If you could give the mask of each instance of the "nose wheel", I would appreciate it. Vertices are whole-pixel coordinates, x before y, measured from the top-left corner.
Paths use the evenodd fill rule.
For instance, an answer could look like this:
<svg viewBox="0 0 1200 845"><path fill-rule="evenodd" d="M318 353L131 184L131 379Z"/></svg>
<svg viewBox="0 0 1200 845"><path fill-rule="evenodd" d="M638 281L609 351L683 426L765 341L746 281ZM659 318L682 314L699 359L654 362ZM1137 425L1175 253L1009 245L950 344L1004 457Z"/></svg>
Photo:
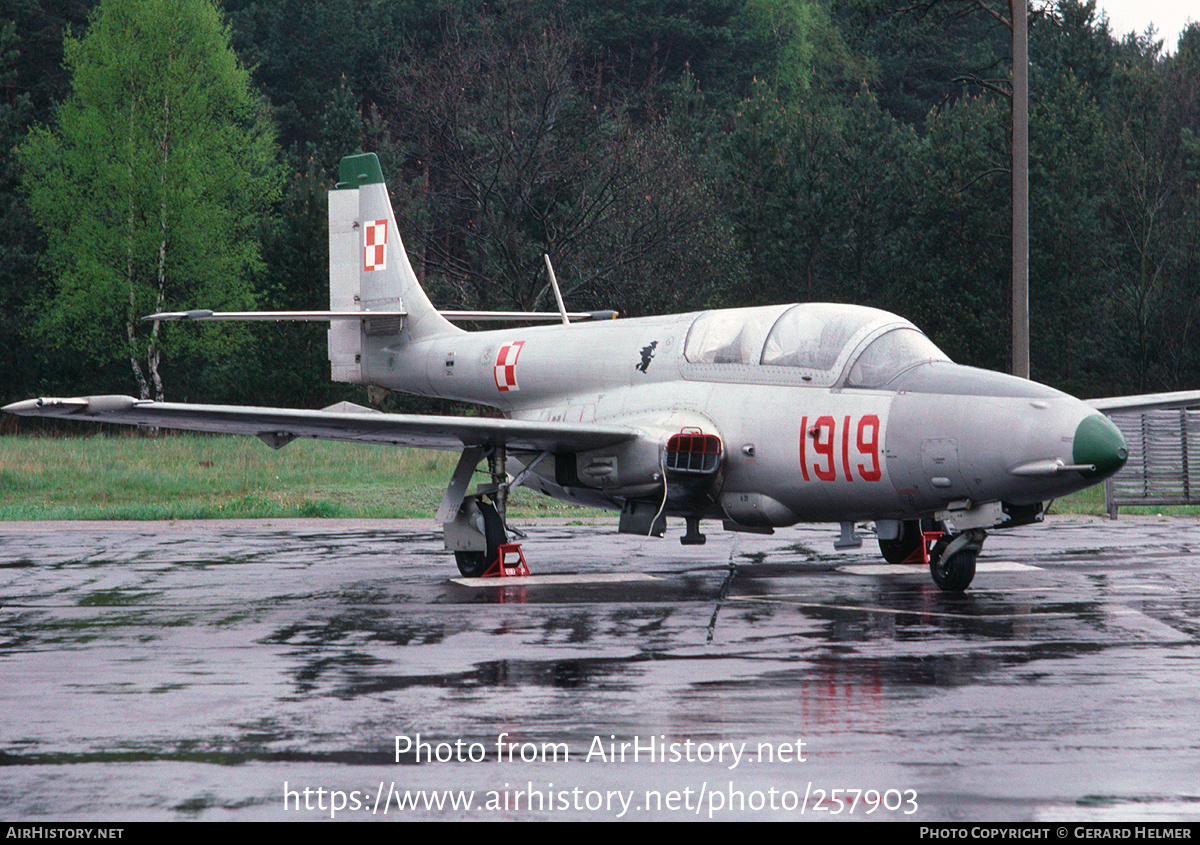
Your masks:
<svg viewBox="0 0 1200 845"><path fill-rule="evenodd" d="M950 592L961 592L967 589L975 575L976 561L987 532L978 528L956 533L946 532L940 522L909 520L902 523L901 529L895 539L879 541L881 552L886 561L893 564L914 564L927 563L933 580L940 589Z"/></svg>
<svg viewBox="0 0 1200 845"><path fill-rule="evenodd" d="M974 577L976 568L976 561L986 535L984 529L971 529L955 535L944 534L935 542L929 553L929 566L932 579L939 588L948 592L961 592L967 589Z"/></svg>

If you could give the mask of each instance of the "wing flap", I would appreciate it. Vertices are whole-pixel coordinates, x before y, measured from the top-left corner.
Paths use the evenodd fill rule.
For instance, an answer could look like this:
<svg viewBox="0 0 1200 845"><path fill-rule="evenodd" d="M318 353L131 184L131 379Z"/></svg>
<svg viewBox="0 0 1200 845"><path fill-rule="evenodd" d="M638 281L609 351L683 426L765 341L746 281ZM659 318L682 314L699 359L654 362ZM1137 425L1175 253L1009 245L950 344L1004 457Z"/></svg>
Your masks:
<svg viewBox="0 0 1200 845"><path fill-rule="evenodd" d="M283 445L298 437L458 451L469 446L505 445L510 450L538 452L571 452L600 448L636 438L639 430L627 426L584 423L524 421L505 419L305 410L261 407L159 402L123 396L30 399L5 406L3 411L19 415L84 419L93 421L208 432L257 436L271 445Z"/></svg>

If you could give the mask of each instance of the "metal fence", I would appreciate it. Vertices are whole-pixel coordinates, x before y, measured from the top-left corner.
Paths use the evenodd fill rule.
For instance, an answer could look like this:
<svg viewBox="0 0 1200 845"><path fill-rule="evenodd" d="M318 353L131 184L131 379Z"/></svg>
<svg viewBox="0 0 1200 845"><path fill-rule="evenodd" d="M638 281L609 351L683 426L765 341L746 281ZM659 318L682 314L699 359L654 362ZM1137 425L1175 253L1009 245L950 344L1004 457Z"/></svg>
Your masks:
<svg viewBox="0 0 1200 845"><path fill-rule="evenodd" d="M1118 508L1123 505L1173 505L1200 504L1200 409L1173 409L1126 413L1116 413L1109 415L1125 438L1129 453L1128 461L1121 470L1106 482L1106 502L1109 518L1117 518Z"/></svg>

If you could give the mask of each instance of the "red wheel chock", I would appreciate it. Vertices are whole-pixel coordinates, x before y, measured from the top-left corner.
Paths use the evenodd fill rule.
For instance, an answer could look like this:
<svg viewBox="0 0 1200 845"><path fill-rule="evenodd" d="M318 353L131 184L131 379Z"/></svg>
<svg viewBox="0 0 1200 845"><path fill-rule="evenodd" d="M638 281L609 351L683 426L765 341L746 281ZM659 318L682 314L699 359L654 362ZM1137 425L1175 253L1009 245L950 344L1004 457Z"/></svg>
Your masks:
<svg viewBox="0 0 1200 845"><path fill-rule="evenodd" d="M930 550L937 540L943 536L943 531L922 531L922 540L917 549L912 552L901 564L920 564L928 566L930 558Z"/></svg>
<svg viewBox="0 0 1200 845"><path fill-rule="evenodd" d="M481 577L485 578L494 577L530 576L530 572L522 552L521 544L517 543L499 544L496 559ZM511 561L507 559L509 555L516 555L515 559Z"/></svg>

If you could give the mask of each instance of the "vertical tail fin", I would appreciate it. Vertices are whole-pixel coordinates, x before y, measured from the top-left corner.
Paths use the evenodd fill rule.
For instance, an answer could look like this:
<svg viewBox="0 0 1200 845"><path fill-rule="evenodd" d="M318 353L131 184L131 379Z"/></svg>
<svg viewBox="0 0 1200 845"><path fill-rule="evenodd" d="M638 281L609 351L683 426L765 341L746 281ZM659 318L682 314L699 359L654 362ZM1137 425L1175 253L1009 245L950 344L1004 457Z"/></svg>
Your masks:
<svg viewBox="0 0 1200 845"><path fill-rule="evenodd" d="M405 318L386 316L360 321L332 321L329 332L329 353L333 381L357 383L369 382L367 362L371 351L386 345L404 344L434 336L461 332L438 313L420 286L403 245L377 157L370 153L342 158L338 186L329 192L329 242L330 304L331 311L407 311Z"/></svg>

